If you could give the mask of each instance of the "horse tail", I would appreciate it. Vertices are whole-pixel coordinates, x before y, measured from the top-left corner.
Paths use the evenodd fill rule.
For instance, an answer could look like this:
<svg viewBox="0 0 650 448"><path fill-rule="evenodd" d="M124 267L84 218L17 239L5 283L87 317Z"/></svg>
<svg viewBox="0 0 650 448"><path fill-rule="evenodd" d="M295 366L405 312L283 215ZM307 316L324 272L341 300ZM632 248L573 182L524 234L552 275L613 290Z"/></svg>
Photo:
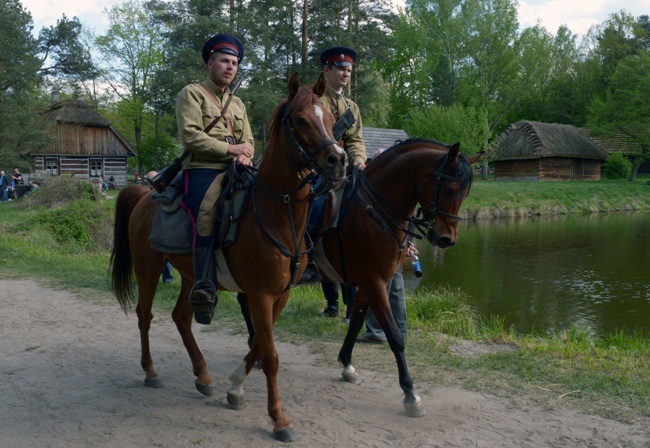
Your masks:
<svg viewBox="0 0 650 448"><path fill-rule="evenodd" d="M139 186L128 186L119 193L116 204L113 247L110 258L112 289L122 309L127 313L131 307L131 302L134 298L133 263L130 247L129 226L129 222L133 211L136 205L148 191L144 188Z"/></svg>

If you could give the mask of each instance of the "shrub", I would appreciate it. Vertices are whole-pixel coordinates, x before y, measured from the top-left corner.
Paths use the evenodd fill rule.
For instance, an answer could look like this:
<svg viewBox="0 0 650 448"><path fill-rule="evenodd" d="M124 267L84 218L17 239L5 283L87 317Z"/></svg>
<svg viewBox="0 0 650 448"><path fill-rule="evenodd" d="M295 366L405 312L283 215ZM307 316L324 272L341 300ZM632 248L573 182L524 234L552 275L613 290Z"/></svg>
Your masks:
<svg viewBox="0 0 650 448"><path fill-rule="evenodd" d="M617 154L610 155L604 163L602 167L602 175L609 179L623 179L628 178L631 174L633 165L629 159L620 153L615 153Z"/></svg>

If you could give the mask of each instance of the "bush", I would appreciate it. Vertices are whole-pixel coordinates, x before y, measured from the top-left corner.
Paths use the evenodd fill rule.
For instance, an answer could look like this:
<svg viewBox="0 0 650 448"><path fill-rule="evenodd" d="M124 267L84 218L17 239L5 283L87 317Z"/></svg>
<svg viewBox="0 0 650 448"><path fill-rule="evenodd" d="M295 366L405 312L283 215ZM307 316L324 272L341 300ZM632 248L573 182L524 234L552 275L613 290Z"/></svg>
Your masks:
<svg viewBox="0 0 650 448"><path fill-rule="evenodd" d="M46 229L59 244L69 244L81 246L85 250L108 250L112 241L112 231L113 203L99 202L86 199L82 199L73 202L61 208L45 210L32 220L31 225Z"/></svg>
<svg viewBox="0 0 650 448"><path fill-rule="evenodd" d="M609 179L625 179L630 177L633 166L632 162L626 157L619 153L610 155L604 163L602 167L602 175Z"/></svg>

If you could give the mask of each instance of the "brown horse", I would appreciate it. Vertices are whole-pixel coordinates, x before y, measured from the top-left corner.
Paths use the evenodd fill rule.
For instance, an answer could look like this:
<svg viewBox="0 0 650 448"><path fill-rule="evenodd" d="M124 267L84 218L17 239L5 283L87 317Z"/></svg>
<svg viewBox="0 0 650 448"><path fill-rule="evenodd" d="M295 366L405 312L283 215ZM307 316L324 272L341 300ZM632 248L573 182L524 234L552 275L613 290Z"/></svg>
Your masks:
<svg viewBox="0 0 650 448"><path fill-rule="evenodd" d="M364 170L354 174L350 185L344 194L336 231L326 232L319 241L315 261L326 276L335 281L358 284L358 293L346 336L338 358L343 367L343 379L358 384L359 379L351 361L353 348L358 334L363 325L367 310L371 309L382 327L397 363L400 385L405 394L404 405L408 416L423 416L424 410L420 397L415 393L404 355L404 339L395 321L388 301L387 286L405 256L408 235L415 235L411 228L416 227L424 233L431 244L445 249L457 242L457 214L462 203L469 193L472 179L471 164L479 160L481 152L468 159L459 152L459 144L449 145L431 140L410 139L388 149L372 160ZM418 202L421 206L422 219L412 216Z"/></svg>
<svg viewBox="0 0 650 448"><path fill-rule="evenodd" d="M404 355L404 339L394 319L388 300L387 285L403 260L409 235L416 236L413 227L423 232L431 244L443 248L453 246L457 240L457 214L462 203L469 193L472 180L471 164L476 163L484 153L480 152L468 159L459 152L459 144L449 145L432 140L409 139L384 151L370 162L364 171L355 171L342 197L336 230L327 230L318 241L314 259L324 275L332 281L357 284L358 293L347 333L338 358L343 367L342 377L353 384L361 381L351 361L356 338L364 323L367 310L371 309L382 327L397 363L400 385L405 394L404 405L408 416L419 417L425 414L421 399L415 392ZM421 206L422 218L412 216L418 202ZM251 319L244 313L247 324ZM322 221L321 228L328 228Z"/></svg>
<svg viewBox="0 0 650 448"><path fill-rule="evenodd" d="M322 74L312 87L301 86L298 75L294 74L288 84L289 96L275 110L270 125L270 140L262 160L249 201L247 212L240 222L239 237L235 243L222 250L228 267L239 290L248 294L251 314L257 335L250 350L231 377L236 379L247 375L259 358L266 378L268 393L267 410L273 422L273 433L279 441L293 441L297 437L289 419L284 414L279 400L277 378L279 362L273 336L273 326L288 299L290 286L303 273L307 261L306 248L303 237L311 194L308 180L315 178L313 171L317 172L329 183L342 181L347 163L346 155L333 139L332 128L334 118L317 99L324 94L326 86ZM131 185L123 190L117 198L114 244L111 260L113 289L123 309L129 310L133 291L132 276L134 272L138 288L137 316L141 337L141 364L146 374L145 384L154 387L161 386L150 354L148 334L152 318L152 303L165 260L169 260L182 276L181 293L172 315L192 362L197 389L205 395L212 395L211 381L204 358L192 334L191 328L193 312L187 301L194 278L192 254L163 253L152 249L148 240L158 206L146 188ZM234 385L228 392L228 402L237 409L244 407L242 390Z"/></svg>

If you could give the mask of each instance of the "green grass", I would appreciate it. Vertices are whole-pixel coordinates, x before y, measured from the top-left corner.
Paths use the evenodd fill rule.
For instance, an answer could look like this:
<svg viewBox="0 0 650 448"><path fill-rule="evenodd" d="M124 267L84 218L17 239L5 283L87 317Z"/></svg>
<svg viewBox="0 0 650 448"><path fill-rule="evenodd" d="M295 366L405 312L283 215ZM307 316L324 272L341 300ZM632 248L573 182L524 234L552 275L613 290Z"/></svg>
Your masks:
<svg viewBox="0 0 650 448"><path fill-rule="evenodd" d="M418 388L453 385L519 400L529 400L550 409L568 406L623 421L631 421L639 416L650 416L650 338L639 333L622 330L597 338L579 326L548 337L517 334L505 328L499 316L482 321L475 313L468 298L457 290L440 288L435 290L422 289L407 293L409 329L406 351L409 368ZM113 302L108 275L111 226L104 213L110 218L115 200L97 200L81 197L63 201L54 207L18 201L0 204L0 271L3 278L34 278L50 286L77 292L80 297ZM616 181L549 183L504 183L475 181L473 190L463 209L488 215L503 211L527 214L564 210L579 213L608 210L615 204L630 204L650 210L650 186L642 179L636 182ZM334 364L347 327L340 319L326 319L315 315L325 305L320 287L304 286L292 290L291 297L276 326L276 335L280 340L309 344L327 362ZM354 359L356 367L396 373L394 358L387 346L363 347L355 349ZM234 293L223 292L220 296L217 312L218 326L247 336ZM159 315L169 315L180 290L180 277L176 272L172 284L160 284L155 304ZM76 232L61 232L61 225L67 218L80 225ZM96 238L94 245L87 242L88 234Z"/></svg>
<svg viewBox="0 0 650 448"><path fill-rule="evenodd" d="M473 182L471 193L462 205L461 212L462 217L485 218L512 216L526 216L542 214L585 213L650 209L650 194L649 175L638 176L635 181L619 180L552 182L505 182L483 181L477 178Z"/></svg>

